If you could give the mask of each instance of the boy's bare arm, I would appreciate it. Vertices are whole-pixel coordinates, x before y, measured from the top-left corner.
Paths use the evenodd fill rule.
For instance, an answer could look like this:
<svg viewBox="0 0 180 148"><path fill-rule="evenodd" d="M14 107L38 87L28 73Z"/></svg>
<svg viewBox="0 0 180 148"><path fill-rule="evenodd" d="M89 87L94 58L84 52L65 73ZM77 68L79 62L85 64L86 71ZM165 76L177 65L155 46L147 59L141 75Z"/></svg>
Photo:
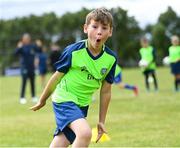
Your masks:
<svg viewBox="0 0 180 148"><path fill-rule="evenodd" d="M30 109L34 111L38 110L43 107L46 103L46 101L52 93L56 87L56 86L64 75L65 74L57 71L51 76L51 77L42 93L40 97L40 99L38 103L32 107Z"/></svg>
<svg viewBox="0 0 180 148"><path fill-rule="evenodd" d="M97 143L101 137L104 134L102 133L106 133L106 131L104 125L105 121L108 108L111 96L111 84L105 81L104 81L101 88L100 93L100 103L99 116L98 131L98 135L96 141Z"/></svg>

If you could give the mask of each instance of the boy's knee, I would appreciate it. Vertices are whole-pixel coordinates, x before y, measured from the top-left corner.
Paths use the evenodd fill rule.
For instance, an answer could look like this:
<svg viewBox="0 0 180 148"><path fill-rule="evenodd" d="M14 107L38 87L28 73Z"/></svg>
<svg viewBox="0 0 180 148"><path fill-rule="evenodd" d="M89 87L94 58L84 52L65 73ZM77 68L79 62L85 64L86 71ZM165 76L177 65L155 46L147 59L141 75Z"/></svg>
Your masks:
<svg viewBox="0 0 180 148"><path fill-rule="evenodd" d="M87 129L83 130L82 130L75 136L79 137L81 139L91 140L92 134L92 132L90 128Z"/></svg>
<svg viewBox="0 0 180 148"><path fill-rule="evenodd" d="M92 132L90 128L89 130L88 130L85 132L86 136L86 138L91 139L92 135Z"/></svg>

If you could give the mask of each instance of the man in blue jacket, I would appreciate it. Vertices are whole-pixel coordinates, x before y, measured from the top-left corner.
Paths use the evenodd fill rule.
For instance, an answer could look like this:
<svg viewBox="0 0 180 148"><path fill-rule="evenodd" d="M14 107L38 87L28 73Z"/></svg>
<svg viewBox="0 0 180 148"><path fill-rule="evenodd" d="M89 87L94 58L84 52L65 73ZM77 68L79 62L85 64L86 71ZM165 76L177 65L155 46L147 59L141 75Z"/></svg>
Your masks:
<svg viewBox="0 0 180 148"><path fill-rule="evenodd" d="M38 51L39 53L41 49L37 46L36 45L31 43L31 36L27 33L25 33L22 37L22 39L18 45L18 46L15 51L15 54L20 56L21 68L21 73L22 81L20 97L20 102L21 104L25 104L27 102L25 96L25 91L27 79L29 79L30 80L31 90L32 101L35 102L37 102L37 99L35 93L35 67L34 62L35 56Z"/></svg>

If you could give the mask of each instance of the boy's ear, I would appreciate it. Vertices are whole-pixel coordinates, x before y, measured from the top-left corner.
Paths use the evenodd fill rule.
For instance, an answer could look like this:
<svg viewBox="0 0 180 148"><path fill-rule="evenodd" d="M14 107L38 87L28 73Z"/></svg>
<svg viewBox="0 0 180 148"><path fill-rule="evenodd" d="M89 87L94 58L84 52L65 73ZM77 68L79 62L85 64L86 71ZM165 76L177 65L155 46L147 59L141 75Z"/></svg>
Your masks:
<svg viewBox="0 0 180 148"><path fill-rule="evenodd" d="M87 24L84 24L83 28L84 26L84 33L88 34L87 33Z"/></svg>
<svg viewBox="0 0 180 148"><path fill-rule="evenodd" d="M113 32L113 26L110 30L109 37L111 37Z"/></svg>

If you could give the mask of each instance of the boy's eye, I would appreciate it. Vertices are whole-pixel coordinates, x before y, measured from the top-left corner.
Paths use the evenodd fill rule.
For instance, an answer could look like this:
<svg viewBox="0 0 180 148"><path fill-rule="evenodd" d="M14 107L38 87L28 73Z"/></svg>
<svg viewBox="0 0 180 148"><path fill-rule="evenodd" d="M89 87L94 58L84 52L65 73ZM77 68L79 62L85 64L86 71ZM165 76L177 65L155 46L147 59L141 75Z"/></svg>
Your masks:
<svg viewBox="0 0 180 148"><path fill-rule="evenodd" d="M103 27L103 30L106 30L107 28L108 27Z"/></svg>
<svg viewBox="0 0 180 148"><path fill-rule="evenodd" d="M96 25L92 25L93 28L97 28L97 26Z"/></svg>

